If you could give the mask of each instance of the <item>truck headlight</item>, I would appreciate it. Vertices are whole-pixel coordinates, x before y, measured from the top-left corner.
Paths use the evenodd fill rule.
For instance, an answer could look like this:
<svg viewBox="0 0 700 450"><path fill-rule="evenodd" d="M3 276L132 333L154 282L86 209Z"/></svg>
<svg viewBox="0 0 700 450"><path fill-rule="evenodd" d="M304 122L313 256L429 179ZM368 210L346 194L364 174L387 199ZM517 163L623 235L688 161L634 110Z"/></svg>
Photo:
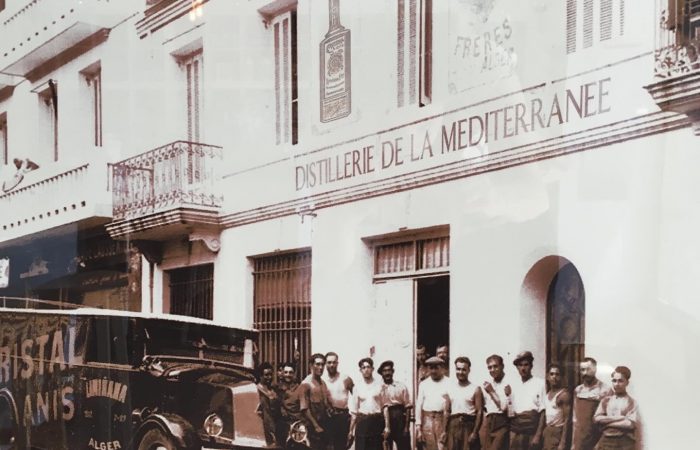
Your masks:
<svg viewBox="0 0 700 450"><path fill-rule="evenodd" d="M217 414L213 413L206 417L203 426L204 431L209 435L214 437L218 436L222 433L223 429L223 421Z"/></svg>
<svg viewBox="0 0 700 450"><path fill-rule="evenodd" d="M289 434L293 441L300 443L304 442L307 436L307 428L302 422L298 421L291 425Z"/></svg>

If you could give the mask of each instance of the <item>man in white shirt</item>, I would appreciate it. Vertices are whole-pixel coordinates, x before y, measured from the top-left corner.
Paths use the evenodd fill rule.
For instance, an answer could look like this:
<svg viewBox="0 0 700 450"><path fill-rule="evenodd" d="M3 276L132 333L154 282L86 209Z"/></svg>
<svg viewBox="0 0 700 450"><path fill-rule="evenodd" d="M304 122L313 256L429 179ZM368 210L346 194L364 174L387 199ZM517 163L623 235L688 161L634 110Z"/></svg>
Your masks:
<svg viewBox="0 0 700 450"><path fill-rule="evenodd" d="M520 380L514 380L512 384L512 403L515 416L511 418L510 429L510 450L527 450L538 448L541 442L545 421L545 407L544 400L546 396L546 387L543 379L531 375L534 358L531 352L525 351L517 355L513 363L517 368L520 376Z"/></svg>
<svg viewBox="0 0 700 450"><path fill-rule="evenodd" d="M372 358L362 358L358 364L363 378L353 387L353 393L349 405L349 409L351 416L351 422L346 445L348 449L355 439L355 450L382 450L382 433L384 429L384 418L382 412L382 399L383 383L373 377L374 364Z"/></svg>
<svg viewBox="0 0 700 450"><path fill-rule="evenodd" d="M482 419L483 411L483 399L480 387L476 384L469 381L469 376L471 365L469 358L462 356L455 358L455 380L451 380L448 391L450 406L450 413L447 425L447 450L476 450L480 449L478 434Z"/></svg>
<svg viewBox="0 0 700 450"><path fill-rule="evenodd" d="M486 361L488 371L491 377L491 381L485 381L482 386L485 410L485 435L484 450L508 450L509 446L509 424L507 414L507 408L511 393L511 388L505 376L503 358L499 355L494 354L488 357Z"/></svg>
<svg viewBox="0 0 700 450"><path fill-rule="evenodd" d="M432 357L426 360L426 365L429 369L431 375L421 382L419 386L416 404L416 440L424 445L424 450L443 450L446 439L446 424L449 413L449 400L448 387L449 381L444 375L443 369L444 361L438 357Z"/></svg>
<svg viewBox="0 0 700 450"><path fill-rule="evenodd" d="M354 384L351 378L345 374L341 374L338 370L339 359L337 353L329 351L326 355L326 372L322 377L329 391L330 396L331 416L328 422L327 428L327 432L329 436L331 450L346 450L346 442L350 425L350 416L348 408L348 402L353 389Z"/></svg>

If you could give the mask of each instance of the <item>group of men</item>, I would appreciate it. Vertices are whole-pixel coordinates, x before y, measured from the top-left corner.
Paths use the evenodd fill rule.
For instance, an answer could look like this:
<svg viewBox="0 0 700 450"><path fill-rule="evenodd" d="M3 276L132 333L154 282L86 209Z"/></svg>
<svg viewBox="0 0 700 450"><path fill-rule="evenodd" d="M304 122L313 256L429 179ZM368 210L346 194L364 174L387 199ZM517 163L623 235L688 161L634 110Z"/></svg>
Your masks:
<svg viewBox="0 0 700 450"><path fill-rule="evenodd" d="M562 367L553 363L547 368L546 381L532 375L534 356L528 351L518 354L513 361L518 373L517 377L506 377L503 357L490 355L486 361L490 379L480 384L470 381L471 361L462 355L453 361L452 377L447 375L449 357L445 346L430 359L417 351L418 389L414 408L407 385L394 379L394 362L383 361L374 375L374 360L363 357L358 363L360 377L357 382L338 371L338 355L333 352L311 355L309 375L298 383L294 364L281 364L277 385L273 385L273 367L268 363L260 364L260 413L263 418L268 443L284 446L291 425L299 421L306 426L312 450L346 450L354 443L356 450L403 450L411 450L410 422L415 421L415 443L425 450L566 450L632 450L636 449L637 403L626 393L632 371L621 365L612 372L612 389L596 377L597 362L592 358L585 358L579 366L583 383L570 392L562 384Z"/></svg>

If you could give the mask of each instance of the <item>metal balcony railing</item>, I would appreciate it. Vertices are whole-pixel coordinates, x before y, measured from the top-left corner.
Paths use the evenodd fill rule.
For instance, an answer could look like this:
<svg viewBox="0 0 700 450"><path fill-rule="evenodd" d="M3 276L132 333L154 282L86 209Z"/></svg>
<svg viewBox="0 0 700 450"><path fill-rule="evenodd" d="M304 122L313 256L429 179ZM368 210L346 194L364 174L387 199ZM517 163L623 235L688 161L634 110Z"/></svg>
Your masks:
<svg viewBox="0 0 700 450"><path fill-rule="evenodd" d="M112 165L113 220L128 219L166 210L186 206L213 209L221 207L224 198L217 190L217 182L216 169L224 157L221 147L192 142L176 141Z"/></svg>
<svg viewBox="0 0 700 450"><path fill-rule="evenodd" d="M667 78L700 70L700 0L658 0L657 6L658 16L657 39L655 58L655 76L659 78Z"/></svg>

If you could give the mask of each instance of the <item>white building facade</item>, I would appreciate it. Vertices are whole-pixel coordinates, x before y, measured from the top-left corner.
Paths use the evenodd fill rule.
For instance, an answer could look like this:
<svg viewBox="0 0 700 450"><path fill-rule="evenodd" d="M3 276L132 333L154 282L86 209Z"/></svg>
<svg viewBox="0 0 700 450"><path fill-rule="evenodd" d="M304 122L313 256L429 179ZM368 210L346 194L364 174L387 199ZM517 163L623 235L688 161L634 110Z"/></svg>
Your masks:
<svg viewBox="0 0 700 450"><path fill-rule="evenodd" d="M494 353L504 356L507 373L515 374L511 358L523 349L534 352L536 375L543 376L547 362L564 363L567 384L577 384L576 365L585 356L596 357L603 380L617 364L632 368L631 393L641 404L644 449L692 448L696 399L689 377L697 371L699 263L700 183L695 175L700 104L695 93L700 74L696 53L700 7L695 1L555 0L348 0L63 2L7 0L0 14L0 161L6 189L0 196L0 259L10 266L0 296L31 296L105 307L199 316L224 324L261 329L258 359L276 362L332 350L340 354L341 369L355 375L355 362L363 356L395 360L398 379L414 380L416 345L449 345L451 357L470 356L473 380L487 378L485 358Z"/></svg>

